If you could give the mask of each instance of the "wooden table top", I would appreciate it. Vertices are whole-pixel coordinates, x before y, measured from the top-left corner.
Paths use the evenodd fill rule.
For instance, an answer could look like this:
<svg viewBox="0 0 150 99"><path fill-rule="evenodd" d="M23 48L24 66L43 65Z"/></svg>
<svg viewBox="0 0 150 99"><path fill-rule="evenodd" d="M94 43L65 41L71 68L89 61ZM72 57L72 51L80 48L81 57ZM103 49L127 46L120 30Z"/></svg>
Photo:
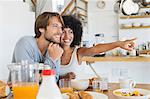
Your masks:
<svg viewBox="0 0 150 99"><path fill-rule="evenodd" d="M82 61L90 62L88 63L97 62L109 62L107 61L114 62L150 62L150 57L139 57L141 56L137 57L121 57L117 56L115 57L111 56L107 56L105 57L84 57L83 56Z"/></svg>
<svg viewBox="0 0 150 99"><path fill-rule="evenodd" d="M108 95L108 99L116 99L116 98L113 94L112 92L114 91L112 90L119 89L119 84L117 83L109 83L109 90L104 92L104 93ZM137 88L147 89L150 90L150 84L137 84L136 87Z"/></svg>
<svg viewBox="0 0 150 99"><path fill-rule="evenodd" d="M119 83L109 83L108 86L109 86L109 90L108 91L104 91L104 95L105 93L108 97L108 99L116 99L116 98L113 94L112 92L114 91L112 90L119 89ZM137 88L147 89L150 90L150 84L137 84L136 87ZM13 99L11 95L10 97L5 98L7 99ZM5 99L4 97L3 99Z"/></svg>

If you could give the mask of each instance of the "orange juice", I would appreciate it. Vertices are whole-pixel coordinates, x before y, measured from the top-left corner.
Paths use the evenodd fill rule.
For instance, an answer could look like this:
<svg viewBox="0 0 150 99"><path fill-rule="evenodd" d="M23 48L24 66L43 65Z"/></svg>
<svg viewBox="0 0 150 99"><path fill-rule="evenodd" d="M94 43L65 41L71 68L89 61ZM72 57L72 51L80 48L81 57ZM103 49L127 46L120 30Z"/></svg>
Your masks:
<svg viewBox="0 0 150 99"><path fill-rule="evenodd" d="M36 83L32 83L29 82L25 83L18 83L14 85L13 84L13 89L14 99L36 99L36 96L38 92L38 84Z"/></svg>
<svg viewBox="0 0 150 99"><path fill-rule="evenodd" d="M73 88L69 87L62 87L64 88L60 88L61 93L73 93Z"/></svg>

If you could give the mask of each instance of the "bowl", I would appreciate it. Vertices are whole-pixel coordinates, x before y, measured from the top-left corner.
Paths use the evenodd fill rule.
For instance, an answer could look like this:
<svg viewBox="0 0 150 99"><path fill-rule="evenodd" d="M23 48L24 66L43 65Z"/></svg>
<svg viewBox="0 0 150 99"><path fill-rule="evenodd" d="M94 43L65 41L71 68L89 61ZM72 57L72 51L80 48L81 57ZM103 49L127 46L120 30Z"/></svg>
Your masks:
<svg viewBox="0 0 150 99"><path fill-rule="evenodd" d="M133 26L138 27L142 26L140 25L142 24L138 22L134 22L133 25Z"/></svg>
<svg viewBox="0 0 150 99"><path fill-rule="evenodd" d="M131 89L118 89L113 91L113 96L114 94L117 98L118 99L149 99L150 97L150 90L142 89L138 88L135 88ZM131 96L132 95L134 96Z"/></svg>
<svg viewBox="0 0 150 99"><path fill-rule="evenodd" d="M150 26L150 24L148 23L142 23L142 26Z"/></svg>
<svg viewBox="0 0 150 99"><path fill-rule="evenodd" d="M89 80L87 79L75 79L71 80L71 87L77 90L86 90L89 86Z"/></svg>
<svg viewBox="0 0 150 99"><path fill-rule="evenodd" d="M123 27L132 27L132 23L128 23L126 24L122 24Z"/></svg>

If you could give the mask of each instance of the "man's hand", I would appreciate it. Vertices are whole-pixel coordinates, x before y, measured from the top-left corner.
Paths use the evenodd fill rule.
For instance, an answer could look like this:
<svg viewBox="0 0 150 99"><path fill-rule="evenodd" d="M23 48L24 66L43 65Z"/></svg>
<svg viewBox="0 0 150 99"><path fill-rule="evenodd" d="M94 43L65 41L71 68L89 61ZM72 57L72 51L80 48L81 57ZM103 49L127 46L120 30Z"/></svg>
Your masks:
<svg viewBox="0 0 150 99"><path fill-rule="evenodd" d="M132 39L123 41L119 41L117 42L119 47L126 50L131 51L135 48L135 45L134 40L136 40L136 38Z"/></svg>
<svg viewBox="0 0 150 99"><path fill-rule="evenodd" d="M56 44L50 43L48 47L49 56L55 61L59 59L62 55L64 51L63 50L59 45L60 44Z"/></svg>

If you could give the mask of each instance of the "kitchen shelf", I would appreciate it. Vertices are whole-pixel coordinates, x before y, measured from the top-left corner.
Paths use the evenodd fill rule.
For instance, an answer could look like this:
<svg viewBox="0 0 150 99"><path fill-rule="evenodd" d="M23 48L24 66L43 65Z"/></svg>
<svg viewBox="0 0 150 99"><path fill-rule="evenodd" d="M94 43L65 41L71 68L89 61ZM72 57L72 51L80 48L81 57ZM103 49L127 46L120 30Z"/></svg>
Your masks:
<svg viewBox="0 0 150 99"><path fill-rule="evenodd" d="M121 26L120 29L141 29L144 28L142 29L146 28L150 28L150 26Z"/></svg>
<svg viewBox="0 0 150 99"><path fill-rule="evenodd" d="M88 2L88 0L80 0L83 2L87 4Z"/></svg>
<svg viewBox="0 0 150 99"><path fill-rule="evenodd" d="M87 15L83 14L81 14L81 13L77 15L87 17Z"/></svg>
<svg viewBox="0 0 150 99"><path fill-rule="evenodd" d="M138 53L143 54L150 54L150 50L142 50Z"/></svg>
<svg viewBox="0 0 150 99"><path fill-rule="evenodd" d="M95 62L99 62L97 61L101 62L99 61L104 62L109 62L107 61L116 62L150 62L150 57L118 57L120 56L116 57L118 56L114 57L112 56L108 57L109 56L105 57L84 57L83 56L82 61L85 61L90 63Z"/></svg>
<svg viewBox="0 0 150 99"><path fill-rule="evenodd" d="M144 15L140 16L136 15L131 15L133 16L120 16L120 19L127 19L140 18L150 18L150 15Z"/></svg>
<svg viewBox="0 0 150 99"><path fill-rule="evenodd" d="M142 6L139 8L150 8L150 6Z"/></svg>
<svg viewBox="0 0 150 99"><path fill-rule="evenodd" d="M119 40L121 40L125 38L141 38L141 37L144 39L138 39L134 42L138 43L136 45L137 48L139 46L137 45L144 44L142 43L146 42L150 40L146 37L148 36L149 38L150 34L146 34L148 33L146 32L150 30L150 16L149 12L150 10L150 6L146 6L148 7L140 7L139 12L139 14L137 15L133 15L129 16L123 15L123 13L118 14L118 28L119 36Z"/></svg>

